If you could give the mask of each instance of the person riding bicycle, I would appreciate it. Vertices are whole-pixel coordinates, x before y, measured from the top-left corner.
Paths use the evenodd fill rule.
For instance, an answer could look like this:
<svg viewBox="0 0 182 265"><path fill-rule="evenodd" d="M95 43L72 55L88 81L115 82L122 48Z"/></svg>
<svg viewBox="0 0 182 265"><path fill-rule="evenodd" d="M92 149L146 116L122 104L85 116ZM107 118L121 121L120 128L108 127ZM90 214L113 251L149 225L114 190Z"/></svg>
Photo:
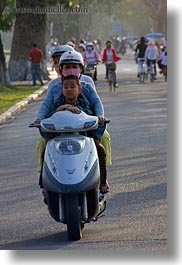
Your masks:
<svg viewBox="0 0 182 265"><path fill-rule="evenodd" d="M106 77L104 78L108 79L109 66L112 64L115 64L115 70L116 68L116 62L120 60L122 58L118 56L116 51L112 46L112 42L111 40L107 40L106 43L106 47L103 51L102 60L103 64L104 62L106 66ZM117 87L118 87L117 81L115 77L115 82L114 86Z"/></svg>
<svg viewBox="0 0 182 265"><path fill-rule="evenodd" d="M142 36L140 39L140 41L137 45L135 51L135 57L137 61L138 65L138 72L137 77L140 77L141 69L141 63L142 59L145 59L145 53L147 46L145 39L146 38Z"/></svg>
<svg viewBox="0 0 182 265"><path fill-rule="evenodd" d="M100 58L100 57L97 51L96 51L92 42L88 42L86 45L86 50L83 55L83 57L85 65L95 65L96 68L94 74L94 81L97 81L97 64L101 61Z"/></svg>
<svg viewBox="0 0 182 265"><path fill-rule="evenodd" d="M147 65L149 70L151 63L154 65L154 70L155 80L156 78L157 72L156 67L156 63L159 56L159 52L157 46L156 47L155 42L152 38L151 41L150 39L148 43L148 47L147 47L145 52L145 56L147 60Z"/></svg>

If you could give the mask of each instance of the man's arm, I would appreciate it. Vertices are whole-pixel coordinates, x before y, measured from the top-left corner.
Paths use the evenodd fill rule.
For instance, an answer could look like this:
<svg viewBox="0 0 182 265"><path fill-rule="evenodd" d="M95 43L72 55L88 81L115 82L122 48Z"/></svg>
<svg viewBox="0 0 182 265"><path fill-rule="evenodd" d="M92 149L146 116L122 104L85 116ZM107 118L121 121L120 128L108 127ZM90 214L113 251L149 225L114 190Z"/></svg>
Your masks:
<svg viewBox="0 0 182 265"><path fill-rule="evenodd" d="M81 82L81 86L83 90L82 91L81 93L91 104L96 116L103 117L104 117L104 108L100 98L97 93L95 89L89 84L87 84L83 82Z"/></svg>
<svg viewBox="0 0 182 265"><path fill-rule="evenodd" d="M52 109L51 107L53 104L53 97L52 90L49 90L45 99L41 105L40 109L39 110L36 117L36 122L37 120L39 121L45 118L50 114Z"/></svg>

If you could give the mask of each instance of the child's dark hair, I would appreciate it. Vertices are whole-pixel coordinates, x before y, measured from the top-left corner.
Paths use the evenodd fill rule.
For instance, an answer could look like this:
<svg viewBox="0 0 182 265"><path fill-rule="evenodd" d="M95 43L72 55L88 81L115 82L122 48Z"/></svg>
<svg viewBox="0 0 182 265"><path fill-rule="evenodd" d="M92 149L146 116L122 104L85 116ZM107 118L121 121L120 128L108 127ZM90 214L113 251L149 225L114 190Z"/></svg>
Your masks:
<svg viewBox="0 0 182 265"><path fill-rule="evenodd" d="M71 80L69 79L74 80L75 80L78 86L80 86L80 81L78 77L73 75L69 75L65 77L63 75L62 78L62 82L64 82L66 80Z"/></svg>

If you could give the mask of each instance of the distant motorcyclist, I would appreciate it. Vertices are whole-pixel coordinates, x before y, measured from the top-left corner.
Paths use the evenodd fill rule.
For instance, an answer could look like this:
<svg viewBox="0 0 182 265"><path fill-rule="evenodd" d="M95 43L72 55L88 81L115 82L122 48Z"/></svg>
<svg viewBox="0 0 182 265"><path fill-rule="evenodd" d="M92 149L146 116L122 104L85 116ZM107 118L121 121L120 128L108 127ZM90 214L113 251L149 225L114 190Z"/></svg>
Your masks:
<svg viewBox="0 0 182 265"><path fill-rule="evenodd" d="M120 52L122 55L123 56L126 52L126 42L125 38L122 38L120 45Z"/></svg>
<svg viewBox="0 0 182 265"><path fill-rule="evenodd" d="M79 43L78 47L80 54L81 52L82 57L84 57L84 53L86 49L84 44L83 43Z"/></svg>
<svg viewBox="0 0 182 265"><path fill-rule="evenodd" d="M86 51L85 51L83 56L84 62L87 65L97 65L100 60L101 62L100 57L97 51L96 51L92 42L88 42L86 46ZM94 74L94 81L97 81L97 66Z"/></svg>

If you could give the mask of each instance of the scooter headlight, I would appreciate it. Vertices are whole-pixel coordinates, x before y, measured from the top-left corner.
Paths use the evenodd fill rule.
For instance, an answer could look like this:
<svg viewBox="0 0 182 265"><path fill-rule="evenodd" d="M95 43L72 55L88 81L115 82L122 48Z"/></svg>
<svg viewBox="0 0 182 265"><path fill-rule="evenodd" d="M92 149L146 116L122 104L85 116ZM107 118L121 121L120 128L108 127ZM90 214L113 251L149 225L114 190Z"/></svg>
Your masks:
<svg viewBox="0 0 182 265"><path fill-rule="evenodd" d="M60 154L67 155L72 155L81 153L85 145L85 141L84 139L76 140L68 139L66 139L58 143L56 143L56 149Z"/></svg>

